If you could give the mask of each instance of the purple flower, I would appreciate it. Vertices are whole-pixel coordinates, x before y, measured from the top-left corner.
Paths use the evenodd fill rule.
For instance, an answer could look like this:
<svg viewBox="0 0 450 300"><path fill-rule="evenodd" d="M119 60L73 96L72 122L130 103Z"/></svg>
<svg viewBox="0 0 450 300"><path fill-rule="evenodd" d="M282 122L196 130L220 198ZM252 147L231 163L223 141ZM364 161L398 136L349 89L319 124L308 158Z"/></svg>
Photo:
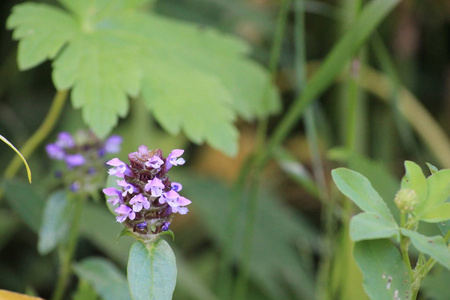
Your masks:
<svg viewBox="0 0 450 300"><path fill-rule="evenodd" d="M117 222L121 222L120 223L124 222L127 218L131 220L134 220L136 216L135 212L129 207L126 205L123 204L114 210L119 214L116 218Z"/></svg>
<svg viewBox="0 0 450 300"><path fill-rule="evenodd" d="M70 168L71 168L82 165L85 163L85 158L80 154L75 154L73 155L68 155L65 157L65 161L69 169Z"/></svg>
<svg viewBox="0 0 450 300"><path fill-rule="evenodd" d="M162 231L168 231L169 230L170 222L165 222L162 227L161 226Z"/></svg>
<svg viewBox="0 0 450 300"><path fill-rule="evenodd" d="M120 152L120 148L122 141L122 137L117 135L112 135L106 140L104 146L104 150L108 153L116 153Z"/></svg>
<svg viewBox="0 0 450 300"><path fill-rule="evenodd" d="M128 193L131 194L136 193L140 190L137 187L132 184L128 183L124 180L122 180L117 182L117 185L121 186L123 189L122 197L123 196L125 197Z"/></svg>
<svg viewBox="0 0 450 300"><path fill-rule="evenodd" d="M112 168L108 171L109 175L111 175L124 178L124 175L131 176L132 176L132 172L130 168L123 162L117 158L114 158L109 161L105 164L115 167L113 168Z"/></svg>
<svg viewBox="0 0 450 300"><path fill-rule="evenodd" d="M142 208L149 209L150 205L150 203L146 197L141 194L138 194L131 199L129 203L132 205L133 205L133 211L138 212L142 210Z"/></svg>
<svg viewBox="0 0 450 300"><path fill-rule="evenodd" d="M148 147L144 145L139 146L139 147L137 152L133 152L129 154L129 157L134 157L139 160L145 160L145 156L148 155Z"/></svg>
<svg viewBox="0 0 450 300"><path fill-rule="evenodd" d="M71 134L67 132L62 132L58 134L58 139L57 137L56 145L62 148L72 148L75 146L75 142Z"/></svg>
<svg viewBox="0 0 450 300"><path fill-rule="evenodd" d="M150 191L152 196L154 197L158 197L162 195L162 192L165 186L164 185L161 180L155 177L151 180L148 181L144 188L146 191Z"/></svg>
<svg viewBox="0 0 450 300"><path fill-rule="evenodd" d="M176 192L172 190L169 191L164 193L163 193L161 197L159 199L159 203L162 204L167 203L171 207L173 212L180 212L178 213L183 214L187 213L187 210L179 208L180 206L184 206L188 205L192 202L191 201L184 197L182 197Z"/></svg>
<svg viewBox="0 0 450 300"><path fill-rule="evenodd" d="M106 201L114 205L115 205L119 203L119 202L122 203L123 201L122 192L113 187L111 187L103 189L103 193L108 196L112 196Z"/></svg>
<svg viewBox="0 0 450 300"><path fill-rule="evenodd" d="M66 154L65 153L63 149L59 146L55 144L47 144L46 147L46 151L48 155L51 159L62 160L64 159Z"/></svg>
<svg viewBox="0 0 450 300"><path fill-rule="evenodd" d="M154 169L159 169L164 162L163 161L161 158L155 155L153 156L144 164L148 167L150 167Z"/></svg>
<svg viewBox="0 0 450 300"><path fill-rule="evenodd" d="M172 182L171 185L171 189L177 192L178 192L182 190L182 186L181 184L176 182Z"/></svg>
<svg viewBox="0 0 450 300"><path fill-rule="evenodd" d="M174 149L168 156L166 160L166 170L169 170L172 166L172 165L176 166L179 165L183 165L185 162L186 161L182 158L179 157L184 153L184 150L180 149Z"/></svg>
<svg viewBox="0 0 450 300"><path fill-rule="evenodd" d="M73 192L77 192L80 189L81 185L79 181L77 181L73 182L70 186L70 190Z"/></svg>
<svg viewBox="0 0 450 300"><path fill-rule="evenodd" d="M188 209L187 207L182 207L178 206L180 207L172 207L172 212L174 213L178 213L182 215L183 215L187 214L189 210Z"/></svg>
<svg viewBox="0 0 450 300"><path fill-rule="evenodd" d="M141 223L140 223L136 225L137 228L141 230L143 230L147 227L147 223L145 222Z"/></svg>

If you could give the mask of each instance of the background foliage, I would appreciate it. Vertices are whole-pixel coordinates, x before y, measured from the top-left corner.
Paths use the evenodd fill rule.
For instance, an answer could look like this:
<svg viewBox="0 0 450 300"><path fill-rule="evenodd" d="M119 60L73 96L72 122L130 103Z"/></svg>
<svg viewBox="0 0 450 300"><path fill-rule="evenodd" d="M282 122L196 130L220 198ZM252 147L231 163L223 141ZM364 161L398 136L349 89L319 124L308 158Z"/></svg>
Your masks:
<svg viewBox="0 0 450 300"><path fill-rule="evenodd" d="M101 0L89 2L100 10L93 14L83 8L82 1L37 1L17 7L12 18L7 19L17 1L5 0L0 2L0 16L5 28L0 34L0 133L20 149L46 117L56 90L72 89L56 126L43 142L53 142L56 132L90 127L102 137L113 131L125 137L121 158L142 144L167 151L174 148L186 148L188 163L173 176L183 183L187 197L193 201L190 215L177 218L172 230L176 233L176 241L170 241L177 257L178 279L174 299L218 299L225 294L246 295L245 299L365 299L362 276L353 257L353 245L348 236L350 216L358 210L339 194L331 181L330 170L339 166L346 166L366 176L392 211L396 211L393 199L399 185L405 159L415 161L425 170L425 160L441 168L450 168L450 89L450 6L447 1L373 1L352 0L330 1L222 0L116 1L118 6L104 7ZM33 186L28 184L25 170L21 170L15 179L2 179L4 194L0 207L0 288L48 298L53 288L58 255L37 239L46 201L57 201L59 185L53 174L54 168L41 145L26 155L33 172ZM85 209L81 225L82 237L76 253L75 277L70 284L72 299L115 299L110 292L124 293L126 263L131 240L127 236L116 242L121 226L115 222L102 201L94 201ZM420 299L446 299L448 270L436 268L424 284ZM247 159L254 153L272 158L263 171L244 177ZM0 167L5 171L15 154L6 145L0 144ZM231 203L235 203L234 232L227 232L230 220L225 213ZM227 286L227 272L236 275L238 288L232 292ZM420 225L421 234L435 235L440 228ZM101 270L109 280L100 281L91 270ZM258 192L258 202L251 202L255 188ZM354 248L355 256L360 258L361 248ZM147 9L133 10L133 6L142 5ZM369 248L376 252L379 245L373 244ZM248 291L242 291L248 277ZM19 45L11 39L23 38Z"/></svg>

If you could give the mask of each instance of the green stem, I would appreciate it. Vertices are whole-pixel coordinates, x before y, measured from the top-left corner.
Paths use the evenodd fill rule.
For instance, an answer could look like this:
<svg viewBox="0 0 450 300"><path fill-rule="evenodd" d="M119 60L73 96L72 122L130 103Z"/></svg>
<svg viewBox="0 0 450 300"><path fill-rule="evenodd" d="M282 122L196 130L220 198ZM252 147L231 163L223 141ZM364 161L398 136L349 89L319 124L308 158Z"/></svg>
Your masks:
<svg viewBox="0 0 450 300"><path fill-rule="evenodd" d="M408 250L410 241L408 237L401 235L400 240L400 245L402 257L405 264L407 266L409 275L412 282L414 281L414 276L409 256ZM401 222L401 227L405 227L406 225L406 216L404 212L402 212L400 216Z"/></svg>
<svg viewBox="0 0 450 300"><path fill-rule="evenodd" d="M56 95L55 95L48 113L44 121L41 125L32 136L31 136L20 150L20 151L25 158L28 158L34 151L50 133L54 127L58 119L61 114L63 108L67 97L67 91L65 90L63 91L57 91ZM13 178L21 166L21 157L15 156L4 172L4 176L7 180ZM0 189L0 201L4 191Z"/></svg>
<svg viewBox="0 0 450 300"><path fill-rule="evenodd" d="M75 201L74 206L75 204L74 212L71 229L70 229L68 242L66 246L61 248L60 254L61 260L60 268L58 276L58 280L51 300L62 300L69 281L71 273L71 267L74 254L78 240L80 224L81 217L85 200L86 200L86 195L83 194L73 200Z"/></svg>

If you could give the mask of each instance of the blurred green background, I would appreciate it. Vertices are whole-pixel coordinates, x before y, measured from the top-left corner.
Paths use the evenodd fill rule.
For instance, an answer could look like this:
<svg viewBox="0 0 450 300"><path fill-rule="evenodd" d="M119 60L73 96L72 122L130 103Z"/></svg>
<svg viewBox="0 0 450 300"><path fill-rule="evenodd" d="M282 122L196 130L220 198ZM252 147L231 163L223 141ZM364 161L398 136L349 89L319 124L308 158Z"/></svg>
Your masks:
<svg viewBox="0 0 450 300"><path fill-rule="evenodd" d="M441 168L449 168L450 96L450 2L446 0L401 1L343 70L343 75L312 104L307 118L300 120L260 176L262 181L252 243L247 299L365 299L361 276L351 256L351 244L345 233L348 202L339 195L330 179L330 170L336 166L347 165L368 177L383 197L392 200L403 172L403 160L414 160L422 166L429 162ZM121 158L142 144L161 149L185 148L186 165L171 176L183 184L187 197L193 201L189 215L176 217L172 228L177 238L171 244L176 252L179 275L174 299L218 299L218 277L230 191L246 158L253 152L258 142L258 122L235 121L240 132L238 156L231 158L205 145L195 145L182 135L174 137L164 132L137 100L132 100L129 115L120 121L114 132L125 136ZM44 256L38 255L36 228L31 228L23 222L12 202L16 196L33 200L37 217L50 192L59 186L53 174L54 168L42 145L28 158L33 174L33 185L25 185L25 170L20 170L17 180L8 183L7 201L0 201L0 288L48 298L53 288L58 261L55 253ZM286 26L275 74L275 81L282 100L282 110L267 120L269 137L306 83L298 75L299 56L306 55L304 68L312 74L344 33L351 29L355 16L366 1L347 0L325 1L292 1L286 16ZM240 37L251 45L253 59L268 67L282 1L270 0L158 0L154 9L161 15L214 27L219 31ZM55 92L51 77L51 63L47 62L26 72L19 72L16 60L17 42L12 41L11 31L3 29L0 33L0 133L20 148L44 120ZM131 239L125 237L116 242L117 233L121 230L102 203L91 203L85 214L76 260L92 256L105 256L124 271ZM244 190L236 232L233 238L233 264L230 270L234 275L240 272L248 193ZM420 299L448 299L448 271L437 269L425 284ZM67 102L59 122L45 142L52 142L58 132L86 128L80 113ZM298 49L298 23L300 4L304 5L304 55ZM0 169L4 170L15 155L7 146L0 143ZM0 4L0 19L4 25L12 7L23 1L3 0ZM70 287L74 291L78 282L73 278ZM35 2L56 4L51 0ZM429 124L428 115L437 122ZM436 228L424 228L430 234Z"/></svg>

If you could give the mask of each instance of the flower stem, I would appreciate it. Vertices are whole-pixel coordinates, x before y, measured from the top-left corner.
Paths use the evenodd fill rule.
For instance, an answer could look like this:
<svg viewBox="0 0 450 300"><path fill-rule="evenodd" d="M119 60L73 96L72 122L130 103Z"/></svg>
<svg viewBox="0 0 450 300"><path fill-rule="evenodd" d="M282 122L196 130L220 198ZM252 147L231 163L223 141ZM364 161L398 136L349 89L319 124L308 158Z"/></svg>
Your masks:
<svg viewBox="0 0 450 300"><path fill-rule="evenodd" d="M402 257L404 262L408 269L408 272L410 276L411 282L414 282L414 276L408 252L408 249L410 241L408 237L401 235L400 240L400 245ZM400 216L401 222L401 227L406 227L406 216L404 212L402 212Z"/></svg>
<svg viewBox="0 0 450 300"><path fill-rule="evenodd" d="M74 213L71 227L67 244L60 249L60 257L61 261L58 279L53 295L51 299L54 300L61 300L63 297L68 284L71 271L71 266L73 257L76 247L78 240L80 224L80 221L83 209L83 206L86 199L86 195L82 194L74 199Z"/></svg>
<svg viewBox="0 0 450 300"><path fill-rule="evenodd" d="M34 151L50 133L54 127L58 119L61 114L63 108L67 97L67 90L57 91L54 97L50 108L48 113L40 127L36 131L27 141L24 145L20 150L20 151L25 158L28 158ZM19 156L15 156L4 172L4 176L7 180L13 178L21 166L21 159ZM0 200L3 194L3 190L0 190Z"/></svg>

